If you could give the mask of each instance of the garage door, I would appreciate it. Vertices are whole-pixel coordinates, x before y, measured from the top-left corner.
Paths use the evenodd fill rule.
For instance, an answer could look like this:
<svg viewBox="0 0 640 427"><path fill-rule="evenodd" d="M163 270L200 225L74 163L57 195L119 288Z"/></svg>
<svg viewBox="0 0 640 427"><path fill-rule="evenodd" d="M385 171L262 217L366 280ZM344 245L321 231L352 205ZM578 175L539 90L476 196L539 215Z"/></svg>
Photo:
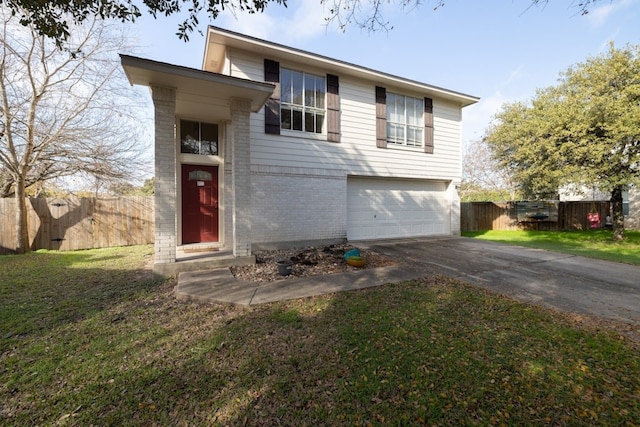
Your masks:
<svg viewBox="0 0 640 427"><path fill-rule="evenodd" d="M450 205L445 196L446 184L442 182L437 182L418 180L405 180L373 179L349 177L347 183L347 236L349 240L359 240L438 235L450 234Z"/></svg>

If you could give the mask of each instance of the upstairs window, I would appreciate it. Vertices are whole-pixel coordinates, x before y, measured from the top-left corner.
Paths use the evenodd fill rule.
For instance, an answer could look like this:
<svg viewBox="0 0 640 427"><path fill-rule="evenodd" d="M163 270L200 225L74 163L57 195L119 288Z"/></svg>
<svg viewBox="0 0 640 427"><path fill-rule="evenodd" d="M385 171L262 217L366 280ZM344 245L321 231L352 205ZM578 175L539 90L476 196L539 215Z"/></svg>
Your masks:
<svg viewBox="0 0 640 427"><path fill-rule="evenodd" d="M181 153L186 153L202 155L218 155L218 125L214 124L197 122L184 120L180 120Z"/></svg>
<svg viewBox="0 0 640 427"><path fill-rule="evenodd" d="M281 129L320 134L324 132L324 127L326 112L325 100L326 96L326 87L325 78L297 71L282 68L280 76L281 91L280 108Z"/></svg>
<svg viewBox="0 0 640 427"><path fill-rule="evenodd" d="M423 147L423 130L425 125L424 118L424 101L420 99L386 92L386 113L387 135L387 143L412 147Z"/></svg>

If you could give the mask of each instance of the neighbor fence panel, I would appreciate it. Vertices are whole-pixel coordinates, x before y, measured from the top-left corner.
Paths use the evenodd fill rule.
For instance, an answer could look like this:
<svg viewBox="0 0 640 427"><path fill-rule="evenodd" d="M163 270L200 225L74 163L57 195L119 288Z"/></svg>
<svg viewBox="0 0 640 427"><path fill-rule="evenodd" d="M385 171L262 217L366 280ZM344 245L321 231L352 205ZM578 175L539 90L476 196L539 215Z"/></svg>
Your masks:
<svg viewBox="0 0 640 427"><path fill-rule="evenodd" d="M475 202L471 203L461 203L461 231L468 231L493 230L513 230L518 229L515 211L515 205L510 202L501 203L487 202Z"/></svg>
<svg viewBox="0 0 640 427"><path fill-rule="evenodd" d="M495 230L527 230L550 231L589 229L588 214L596 212L600 217L599 227L604 227L606 217L610 211L610 202L596 202L572 201L570 202L558 202L558 221L537 221L519 222L516 213L516 202L495 203L491 202L461 203L461 231L465 232Z"/></svg>
<svg viewBox="0 0 640 427"><path fill-rule="evenodd" d="M154 213L154 204L153 197L125 197L109 199L83 198L32 198L27 200L28 229L32 250L43 249L70 250L153 243ZM16 239L15 233L16 215L15 200L10 198L0 199L0 254L14 252Z"/></svg>

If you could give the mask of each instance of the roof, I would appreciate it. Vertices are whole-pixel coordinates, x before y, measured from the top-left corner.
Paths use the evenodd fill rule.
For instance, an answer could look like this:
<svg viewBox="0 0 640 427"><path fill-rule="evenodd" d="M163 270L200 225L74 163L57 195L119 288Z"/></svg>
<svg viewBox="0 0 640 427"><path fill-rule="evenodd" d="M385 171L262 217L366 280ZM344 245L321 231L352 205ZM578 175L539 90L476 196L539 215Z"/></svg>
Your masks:
<svg viewBox="0 0 640 427"><path fill-rule="evenodd" d="M208 119L214 117L218 119L230 119L229 102L232 98L243 98L251 101L251 110L256 113L264 104L276 87L272 84L248 80L212 72L206 71L125 55L120 55L122 66L129 81L132 85L155 86L176 88L176 114L188 115L193 118Z"/></svg>
<svg viewBox="0 0 640 427"><path fill-rule="evenodd" d="M412 80L357 65L325 56L275 43L212 26L209 26L203 61L203 69L218 72L222 71L226 49L230 47L254 53L263 57L276 60L286 60L291 62L317 66L337 75L350 75L372 81L377 85L406 88L438 98L443 98L458 103L463 107L471 105L479 101L478 97Z"/></svg>

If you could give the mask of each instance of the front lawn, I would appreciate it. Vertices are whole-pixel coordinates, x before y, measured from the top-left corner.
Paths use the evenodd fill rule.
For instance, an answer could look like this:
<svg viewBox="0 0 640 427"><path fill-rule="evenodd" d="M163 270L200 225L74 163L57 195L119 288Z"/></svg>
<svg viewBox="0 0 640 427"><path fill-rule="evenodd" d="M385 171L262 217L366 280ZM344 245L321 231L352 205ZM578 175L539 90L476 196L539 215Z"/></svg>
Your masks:
<svg viewBox="0 0 640 427"><path fill-rule="evenodd" d="M191 426L232 425L350 426L383 425L640 425L640 356L623 338L611 332L576 327L576 319L509 300L441 276L365 290L248 308L178 302L172 295L173 281L156 280L140 267L153 254L150 246L56 253L50 251L0 258L0 424L12 426L45 425Z"/></svg>
<svg viewBox="0 0 640 427"><path fill-rule="evenodd" d="M463 236L509 244L541 249L570 254L619 262L636 265L640 265L640 231L625 230L625 241L616 242L612 241L612 231L608 230L566 231L561 232L539 231L507 231L491 230L489 231L467 232L462 233Z"/></svg>

